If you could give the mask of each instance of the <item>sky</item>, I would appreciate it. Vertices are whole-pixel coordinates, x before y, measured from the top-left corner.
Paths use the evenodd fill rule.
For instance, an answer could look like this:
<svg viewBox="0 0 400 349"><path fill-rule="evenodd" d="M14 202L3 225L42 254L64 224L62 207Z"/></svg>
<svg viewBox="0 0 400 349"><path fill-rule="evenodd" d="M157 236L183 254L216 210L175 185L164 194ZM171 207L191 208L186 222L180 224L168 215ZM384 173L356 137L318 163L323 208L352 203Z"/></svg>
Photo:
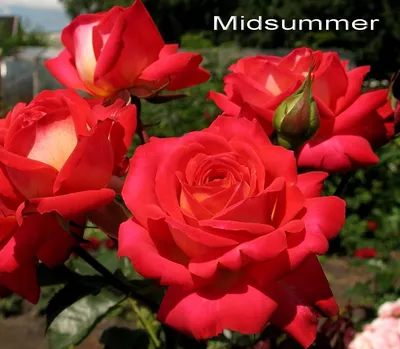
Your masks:
<svg viewBox="0 0 400 349"><path fill-rule="evenodd" d="M68 23L70 19L65 12L63 5L57 0L0 0L0 15L13 15L20 16L28 28L34 28L46 32L57 32L62 30Z"/></svg>
<svg viewBox="0 0 400 349"><path fill-rule="evenodd" d="M0 8L7 5L12 6L22 6L39 8L48 9L58 9L62 10L64 8L63 7L59 0L42 0L38 1L30 0L0 0Z"/></svg>

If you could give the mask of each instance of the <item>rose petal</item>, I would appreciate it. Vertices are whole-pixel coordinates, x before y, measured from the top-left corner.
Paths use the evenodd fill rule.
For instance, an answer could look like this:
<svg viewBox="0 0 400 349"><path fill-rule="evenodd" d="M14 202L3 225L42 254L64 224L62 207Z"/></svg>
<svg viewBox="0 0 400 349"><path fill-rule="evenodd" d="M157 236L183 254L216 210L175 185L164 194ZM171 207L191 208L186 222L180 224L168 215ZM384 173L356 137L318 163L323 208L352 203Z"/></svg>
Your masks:
<svg viewBox="0 0 400 349"><path fill-rule="evenodd" d="M150 142L137 148L134 155L130 161L130 170L125 181L124 187L122 191L122 196L128 208L136 218L143 226L147 227L147 219L149 214L148 210L148 206L159 207L159 203L155 191L154 181L157 173L159 163L164 159L169 152L173 150L179 141L178 139L174 138L159 139L152 137ZM159 209L160 214L165 214Z"/></svg>
<svg viewBox="0 0 400 349"><path fill-rule="evenodd" d="M241 269L250 263L261 262L274 258L287 248L286 235L284 231L280 229L274 231L258 237L250 241L241 244L232 248L218 249L211 250L207 253L203 253L197 257L192 258L189 264L189 268L190 272L204 278L210 278L216 273L219 266L230 270L237 271Z"/></svg>
<svg viewBox="0 0 400 349"><path fill-rule="evenodd" d="M120 88L127 88L132 86L136 78L141 74L144 69L157 60L160 52L164 45L162 38L154 22L141 1L135 1L131 7L124 9L118 19L116 24L107 41L98 60L95 73L95 81L101 78Z"/></svg>
<svg viewBox="0 0 400 349"><path fill-rule="evenodd" d="M361 137L349 135L340 135L338 136L334 136L318 144L314 145L306 144L301 150L298 157L298 165L302 167L309 167L324 170L330 172L335 172L348 171L360 167L365 167L374 165L380 160L374 153L368 141Z"/></svg>
<svg viewBox="0 0 400 349"><path fill-rule="evenodd" d="M361 66L351 70L351 71L347 72L348 80L348 85L346 93L343 97L339 98L336 107L336 114L338 115L351 105L360 95L363 81L365 77L370 70L370 66Z"/></svg>
<svg viewBox="0 0 400 349"><path fill-rule="evenodd" d="M190 273L187 268L188 258L175 246L153 240L147 231L131 219L120 225L118 255L120 257L124 256L129 257L138 273L147 278L159 279L160 284L165 285L171 285L194 286L198 279ZM151 263L147 262L151 259Z"/></svg>
<svg viewBox="0 0 400 349"><path fill-rule="evenodd" d="M227 286L223 285L223 279L217 284L197 291L187 292L178 287L170 287L165 295L158 314L157 319L176 329L181 332L192 335L198 339L204 339L216 336L221 333L224 329L229 329L235 331L239 331L244 334L255 334L260 332L266 325L272 313L277 307L276 303L270 299L267 295L253 286L246 283L246 279L231 283Z"/></svg>
<svg viewBox="0 0 400 349"><path fill-rule="evenodd" d="M314 172L303 173L298 176L298 181L296 185L301 191L304 197L308 198L321 196L325 179L328 177L328 173L320 171L312 171Z"/></svg>
<svg viewBox="0 0 400 349"><path fill-rule="evenodd" d="M82 216L89 212L109 204L114 199L115 193L113 190L102 188L104 189L82 191L68 194L42 198L29 200L24 203L18 208L17 214L19 221L23 220L21 216L36 212L43 214L49 212L56 212L65 219L71 219Z"/></svg>
<svg viewBox="0 0 400 349"><path fill-rule="evenodd" d="M337 235L343 226L345 218L345 210L346 204L344 200L334 196L327 196L325 197L307 198L305 205L307 209L307 214L303 217L308 232L323 234L326 238L331 239Z"/></svg>
<svg viewBox="0 0 400 349"><path fill-rule="evenodd" d="M3 147L0 147L0 161L3 165L5 170L10 181L21 194L28 198L50 196L52 195L52 187L58 173L58 171L52 167L46 164L37 161L22 157L6 151Z"/></svg>
<svg viewBox="0 0 400 349"><path fill-rule="evenodd" d="M98 125L94 130L91 135L81 138L73 152L62 168L54 184L54 192L57 194L65 194L71 192L100 189L107 186L110 180L113 170L113 155L111 146L108 137L111 124L110 119Z"/></svg>
<svg viewBox="0 0 400 349"><path fill-rule="evenodd" d="M63 50L56 58L50 59L44 62L46 67L59 83L68 88L80 90L87 92L89 91L79 76L74 64L73 58L67 50Z"/></svg>

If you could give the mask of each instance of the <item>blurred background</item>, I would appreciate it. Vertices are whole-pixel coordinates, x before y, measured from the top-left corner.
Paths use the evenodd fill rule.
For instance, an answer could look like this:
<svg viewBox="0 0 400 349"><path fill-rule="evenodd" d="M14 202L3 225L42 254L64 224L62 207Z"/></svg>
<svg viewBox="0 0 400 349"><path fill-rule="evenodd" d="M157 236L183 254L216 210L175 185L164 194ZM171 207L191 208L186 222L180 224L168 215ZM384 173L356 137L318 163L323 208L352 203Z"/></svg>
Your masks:
<svg viewBox="0 0 400 349"><path fill-rule="evenodd" d="M151 135L163 137L175 136L206 127L218 113L217 108L205 99L209 90L223 91L222 79L227 73L227 67L241 57L258 54L285 55L295 47L306 46L316 49L338 52L342 59L350 59L350 68L360 65L371 65L371 71L364 85L364 90L388 87L390 75L400 68L400 2L396 0L366 0L362 1L336 0L217 0L143 0L167 43L180 42L181 49L199 52L204 56L203 66L212 73L212 78L205 84L188 89L190 97L161 105L154 105L144 102L143 117ZM384 301L398 298L400 293L400 144L397 140L386 145L379 151L380 163L376 166L353 174L344 196L347 202L347 222L339 238L332 243L329 255L321 258L328 278L341 307L350 304L364 305L373 312ZM0 101L3 115L17 102L29 102L40 90L61 88L45 68L42 62L59 54L63 50L60 38L62 29L75 15L108 10L114 5L129 6L133 0L43 0L36 2L29 0L0 0ZM213 31L213 16L219 16L225 21L232 15L281 19L379 19L375 30L357 31ZM0 303L0 316L9 317L26 313L20 300L13 297ZM325 189L327 194L333 194L340 178L334 176L328 182ZM4 322L0 324L0 337L4 339L10 329ZM89 237L101 240L105 237L93 229L87 233ZM35 343L32 348L39 349L42 345ZM42 301L34 311L40 312ZM20 329L21 321L15 325Z"/></svg>

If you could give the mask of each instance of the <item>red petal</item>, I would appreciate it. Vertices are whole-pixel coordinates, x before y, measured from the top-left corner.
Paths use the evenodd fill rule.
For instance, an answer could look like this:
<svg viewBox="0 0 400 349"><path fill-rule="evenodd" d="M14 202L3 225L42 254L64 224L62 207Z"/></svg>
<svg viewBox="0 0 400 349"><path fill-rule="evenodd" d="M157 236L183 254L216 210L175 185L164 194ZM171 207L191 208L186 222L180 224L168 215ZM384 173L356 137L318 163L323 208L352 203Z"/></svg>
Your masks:
<svg viewBox="0 0 400 349"><path fill-rule="evenodd" d="M166 44L161 50L159 53L159 58L163 58L164 57L175 53L178 51L179 45L177 44Z"/></svg>
<svg viewBox="0 0 400 349"><path fill-rule="evenodd" d="M317 318L307 305L305 305L291 292L289 288L282 285L272 285L267 290L267 294L278 303L278 307L271 318L271 323L281 328L293 336L304 348L308 348L314 341L316 337L317 327L318 323Z"/></svg>
<svg viewBox="0 0 400 349"><path fill-rule="evenodd" d="M150 142L137 148L130 162L130 169L126 179L122 194L124 201L129 209L135 217L143 226L147 227L147 220L149 216L149 206L156 208L160 206L155 191L155 179L159 164L176 145L179 141L175 138L169 138L163 139L151 138ZM162 215L165 215L160 208L159 211ZM136 184L141 183L140 186Z"/></svg>
<svg viewBox="0 0 400 349"><path fill-rule="evenodd" d="M176 246L167 244L168 243L157 241L152 239L148 231L135 222L133 218L120 225L119 238L118 257L129 257L138 273L147 278L159 279L161 285L179 285L193 287L196 281L196 277L191 275L187 267L188 259Z"/></svg>
<svg viewBox="0 0 400 349"><path fill-rule="evenodd" d="M116 87L116 89L127 88L133 85L134 80L141 74L144 69L157 60L160 52L164 45L162 38L154 22L141 1L136 0L133 5L122 12L102 51L97 63L95 74L95 80L100 79L104 79Z"/></svg>
<svg viewBox="0 0 400 349"><path fill-rule="evenodd" d="M59 83L68 88L81 90L87 92L89 92L79 76L74 63L73 58L70 53L66 49L60 53L58 57L45 61L45 65L52 75L57 79Z"/></svg>
<svg viewBox="0 0 400 349"><path fill-rule="evenodd" d="M301 300L306 305L317 307L317 312L320 312L321 316L325 316L329 317L337 315L339 309L335 301L327 279L321 266L316 256L310 256L305 262L289 275L283 279L283 283L287 285L293 292L295 297Z"/></svg>
<svg viewBox="0 0 400 349"><path fill-rule="evenodd" d="M212 91L209 91L207 98L208 101L209 99L213 100L218 107L219 108L226 114L230 116L238 116L240 112L240 107L229 99L226 95Z"/></svg>
<svg viewBox="0 0 400 349"><path fill-rule="evenodd" d="M5 205L9 208L13 210L15 210L18 206L24 199L24 198L16 189L11 182L8 176L6 168L0 163L0 183L2 200L3 200Z"/></svg>
<svg viewBox="0 0 400 349"><path fill-rule="evenodd" d="M283 251L287 248L286 235L284 231L280 229L267 233L252 240L230 248L209 250L208 254L206 251L197 257L192 258L189 264L189 270L194 274L204 278L211 278L216 272L218 268L225 268L230 270L237 271L243 268L250 263L257 262L261 262L275 258Z"/></svg>
<svg viewBox="0 0 400 349"><path fill-rule="evenodd" d="M164 298L157 316L158 320L182 332L192 335L198 339L205 339L216 336L226 329L237 331L243 334L257 334L265 327L272 313L276 308L277 304L261 291L251 285L247 284L246 280L240 280L229 285L224 284L222 280L215 285L195 291L190 292L186 292L177 286L169 288Z"/></svg>
<svg viewBox="0 0 400 349"><path fill-rule="evenodd" d="M3 164L11 183L27 198L50 196L52 195L52 188L57 175L58 171L52 167L40 162L16 155L10 152L7 152L4 148L0 147L0 163Z"/></svg>
<svg viewBox="0 0 400 349"><path fill-rule="evenodd" d="M276 149L270 146L272 145L268 137L259 123L255 120L248 120L244 118L233 118L225 116L220 116L204 131L219 135L228 141L233 141L238 140L245 141L251 144L255 150L257 150L261 153Z"/></svg>
<svg viewBox="0 0 400 349"><path fill-rule="evenodd" d="M201 67L194 68L189 64L183 71L171 76L171 81L165 89L169 91L174 91L204 83L210 79L211 75L210 73Z"/></svg>
<svg viewBox="0 0 400 349"><path fill-rule="evenodd" d="M114 199L115 193L113 190L107 189L101 189L97 190L90 190L44 198L28 200L18 208L17 217L18 215L20 221L24 215L36 212L42 214L50 212L56 212L65 219L72 219L86 215L89 212L104 206L110 203Z"/></svg>
<svg viewBox="0 0 400 349"><path fill-rule="evenodd" d="M114 161L111 145L108 138L111 122L105 121L97 126L94 130L91 135L81 138L74 150L62 168L54 184L54 192L58 194L63 194L80 191L100 189L106 187L110 180L112 174Z"/></svg>
<svg viewBox="0 0 400 349"><path fill-rule="evenodd" d="M378 163L379 159L374 153L369 142L362 137L349 135L337 135L325 140L320 143L315 145L311 145L308 143L302 148L298 157L298 165L302 167L309 167L330 172L338 172L347 171L361 167L366 167L374 165Z"/></svg>
<svg viewBox="0 0 400 349"><path fill-rule="evenodd" d="M152 64L144 70L140 77L143 80L156 81L164 79L169 77L176 73L180 73L188 67L198 67L202 60L201 55L187 52L182 52L169 55L165 56L161 59L159 59Z"/></svg>
<svg viewBox="0 0 400 349"><path fill-rule="evenodd" d="M360 136L372 142L377 139L384 138L386 137L386 129L383 121L376 111L381 106L387 101L387 90L376 90L362 95L351 105L336 118L334 129L334 134L349 135L355 135Z"/></svg>
<svg viewBox="0 0 400 349"><path fill-rule="evenodd" d="M338 115L352 104L360 95L363 81L366 75L370 70L370 66L362 66L351 70L351 71L347 72L348 81L348 85L346 93L343 97L339 98L336 107L336 114Z"/></svg>
<svg viewBox="0 0 400 349"><path fill-rule="evenodd" d="M266 190L254 197L250 197L234 206L228 208L214 217L215 219L222 220L227 220L243 222L256 223L271 225L273 218L273 212L278 198L285 185L284 178L277 178Z"/></svg>
<svg viewBox="0 0 400 349"><path fill-rule="evenodd" d="M336 106L340 97L345 95L348 88L348 77L340 61L339 55L335 52L324 53L322 61L316 72L314 73L313 94L321 100L332 110L336 110Z"/></svg>
<svg viewBox="0 0 400 349"><path fill-rule="evenodd" d="M305 197L316 197L321 196L325 179L328 177L328 173L324 172L314 171L312 172L305 173L298 175L298 181L296 185L301 191Z"/></svg>
<svg viewBox="0 0 400 349"><path fill-rule="evenodd" d="M40 288L37 283L36 276L36 261L32 261L32 263L28 263L17 268L14 272L10 273L0 273L0 285L3 285L10 290L34 304L38 302L40 294Z"/></svg>
<svg viewBox="0 0 400 349"><path fill-rule="evenodd" d="M328 196L326 197L310 198L306 199L306 204L307 212L303 219L306 225L306 229L314 234L318 233L323 234L326 238L331 239L335 237L340 231L343 226L345 219L345 210L346 204L344 200L334 196Z"/></svg>

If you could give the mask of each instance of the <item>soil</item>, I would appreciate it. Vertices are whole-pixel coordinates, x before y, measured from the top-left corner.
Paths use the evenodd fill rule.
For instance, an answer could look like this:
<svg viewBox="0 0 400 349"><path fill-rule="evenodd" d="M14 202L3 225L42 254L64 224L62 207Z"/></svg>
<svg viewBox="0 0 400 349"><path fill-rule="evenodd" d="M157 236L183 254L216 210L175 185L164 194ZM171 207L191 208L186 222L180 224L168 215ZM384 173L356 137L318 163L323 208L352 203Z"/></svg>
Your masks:
<svg viewBox="0 0 400 349"><path fill-rule="evenodd" d="M44 334L44 319L36 316L32 311L31 307L25 304L26 308L23 315L9 318L4 320L0 320L0 349L48 349L47 343ZM370 277L367 273L361 269L350 268L346 260L341 258L330 258L325 262L323 266L335 297L340 306L344 306L350 300L344 293L357 282L365 282ZM104 347L99 342L103 330L111 326L117 326L133 328L133 324L119 319L114 318L103 320L83 343L74 349L103 349Z"/></svg>

